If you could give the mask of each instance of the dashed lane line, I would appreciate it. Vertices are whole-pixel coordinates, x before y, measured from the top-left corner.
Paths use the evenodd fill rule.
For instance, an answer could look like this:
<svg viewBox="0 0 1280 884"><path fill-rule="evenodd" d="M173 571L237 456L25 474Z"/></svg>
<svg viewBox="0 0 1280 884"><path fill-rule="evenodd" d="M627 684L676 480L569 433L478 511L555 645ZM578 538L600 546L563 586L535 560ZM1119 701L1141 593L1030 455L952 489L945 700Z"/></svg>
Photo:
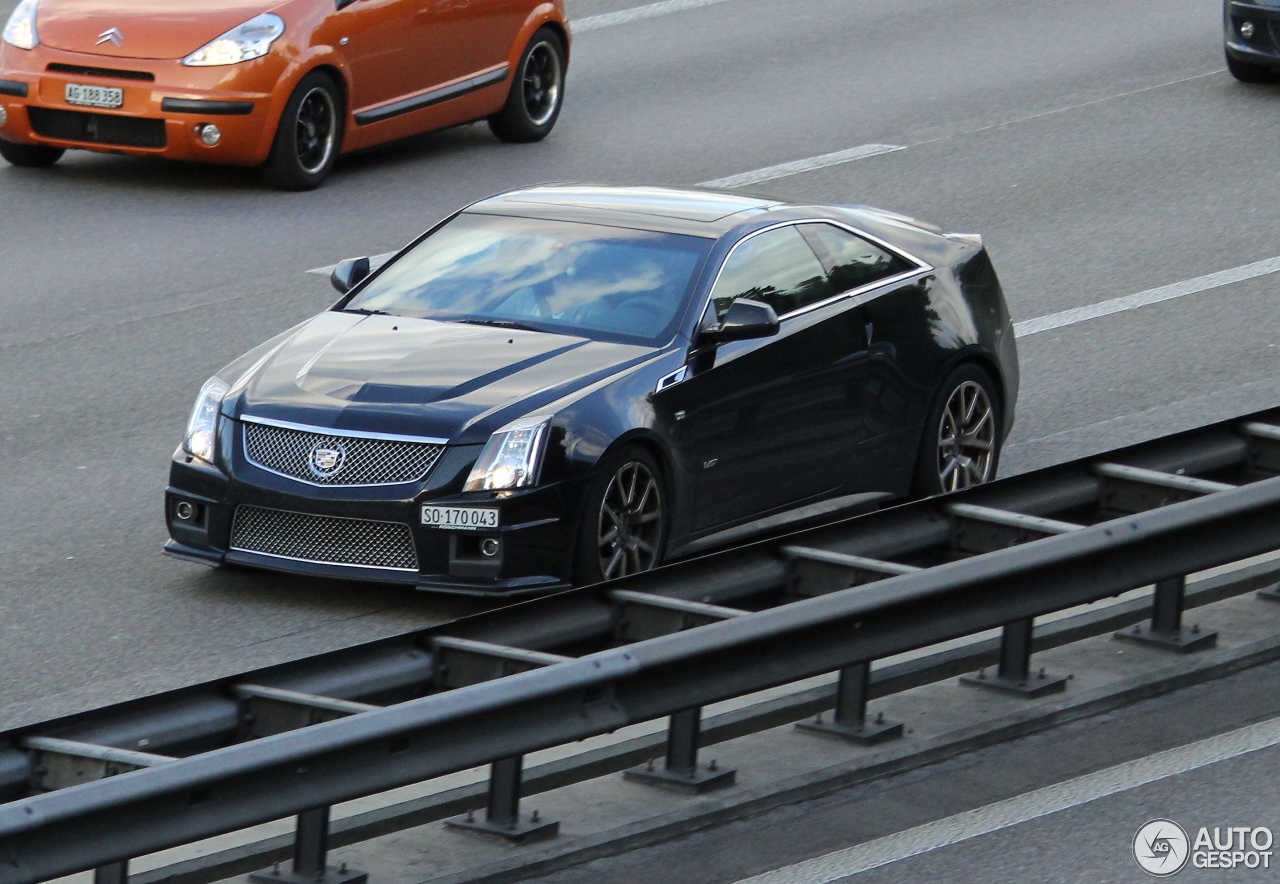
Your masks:
<svg viewBox="0 0 1280 884"><path fill-rule="evenodd" d="M736 884L826 884L965 841L1165 779L1280 744L1280 718L1277 718L1125 763L851 847L742 880Z"/></svg>
<svg viewBox="0 0 1280 884"><path fill-rule="evenodd" d="M851 162L856 160L904 150L905 146L872 143L834 152L780 164L704 182L697 186L724 189L739 188Z"/></svg>
<svg viewBox="0 0 1280 884"><path fill-rule="evenodd" d="M663 1L614 12L600 14L570 21L570 32L575 36L582 33L660 16L672 13L728 2L728 0L661 0Z"/></svg>

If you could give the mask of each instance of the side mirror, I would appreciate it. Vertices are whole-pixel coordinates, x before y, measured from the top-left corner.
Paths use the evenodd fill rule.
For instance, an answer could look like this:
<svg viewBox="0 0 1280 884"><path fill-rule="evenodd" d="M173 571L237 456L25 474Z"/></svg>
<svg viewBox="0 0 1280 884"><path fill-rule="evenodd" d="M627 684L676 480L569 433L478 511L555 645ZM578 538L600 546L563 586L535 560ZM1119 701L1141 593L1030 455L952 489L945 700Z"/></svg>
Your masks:
<svg viewBox="0 0 1280 884"><path fill-rule="evenodd" d="M766 304L748 299L740 299L733 302L723 320L718 326L702 331L698 343L718 344L733 341L762 338L776 335L779 329L779 321L773 308Z"/></svg>
<svg viewBox="0 0 1280 884"><path fill-rule="evenodd" d="M346 294L370 274L370 261L368 257L360 257L347 259L340 262L331 273L330 281L333 287L341 294Z"/></svg>

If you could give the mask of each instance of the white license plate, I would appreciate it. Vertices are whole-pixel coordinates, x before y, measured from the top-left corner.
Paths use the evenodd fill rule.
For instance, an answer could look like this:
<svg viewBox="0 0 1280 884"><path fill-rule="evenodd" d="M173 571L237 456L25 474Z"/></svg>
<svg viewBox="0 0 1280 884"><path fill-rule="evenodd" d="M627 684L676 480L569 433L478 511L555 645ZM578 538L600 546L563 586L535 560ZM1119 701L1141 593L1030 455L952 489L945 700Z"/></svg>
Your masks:
<svg viewBox="0 0 1280 884"><path fill-rule="evenodd" d="M119 88L72 84L65 84L65 99L68 104L106 108L120 108L123 103L123 90Z"/></svg>
<svg viewBox="0 0 1280 884"><path fill-rule="evenodd" d="M463 507L423 505L421 509L421 521L424 526L457 530L475 530L494 529L499 527L499 509L491 507Z"/></svg>

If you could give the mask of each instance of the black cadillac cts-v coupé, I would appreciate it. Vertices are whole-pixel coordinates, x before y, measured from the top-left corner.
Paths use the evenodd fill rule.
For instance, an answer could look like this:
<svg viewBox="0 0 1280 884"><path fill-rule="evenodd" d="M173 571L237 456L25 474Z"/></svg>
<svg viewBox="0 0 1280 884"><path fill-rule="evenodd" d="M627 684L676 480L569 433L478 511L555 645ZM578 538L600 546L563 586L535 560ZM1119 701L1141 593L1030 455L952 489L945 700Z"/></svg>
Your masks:
<svg viewBox="0 0 1280 884"><path fill-rule="evenodd" d="M470 593L540 592L631 574L722 540L801 515L956 489L992 479L1013 417L1019 377L1014 335L997 277L980 240L867 207L819 207L706 190L562 185L516 190L473 204L433 228L370 275L367 258L343 262L333 276L344 296L334 307L248 352L204 384L172 465L164 512L171 536L165 551L186 559Z"/></svg>

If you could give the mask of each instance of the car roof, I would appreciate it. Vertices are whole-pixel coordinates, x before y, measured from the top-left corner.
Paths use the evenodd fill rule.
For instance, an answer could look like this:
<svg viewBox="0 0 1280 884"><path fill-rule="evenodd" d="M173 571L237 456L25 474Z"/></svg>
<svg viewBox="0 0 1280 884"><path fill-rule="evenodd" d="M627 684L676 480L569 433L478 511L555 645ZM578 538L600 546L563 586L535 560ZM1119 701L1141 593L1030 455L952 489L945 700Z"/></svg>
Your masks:
<svg viewBox="0 0 1280 884"><path fill-rule="evenodd" d="M514 190L481 201L466 209L471 212L576 221L716 238L752 217L789 204L773 199L752 195L698 188L553 184Z"/></svg>

